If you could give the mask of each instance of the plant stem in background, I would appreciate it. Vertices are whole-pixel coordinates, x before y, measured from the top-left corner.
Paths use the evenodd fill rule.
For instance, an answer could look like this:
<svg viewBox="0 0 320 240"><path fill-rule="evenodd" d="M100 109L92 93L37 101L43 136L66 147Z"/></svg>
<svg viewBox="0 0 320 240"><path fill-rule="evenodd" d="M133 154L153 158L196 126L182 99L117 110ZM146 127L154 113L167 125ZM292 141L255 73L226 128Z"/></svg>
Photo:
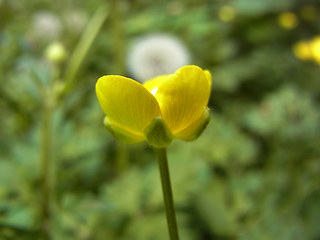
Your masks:
<svg viewBox="0 0 320 240"><path fill-rule="evenodd" d="M55 81L51 81L47 89L45 89L43 99L43 108L41 145L41 181L42 187L41 202L39 218L39 223L41 226L41 231L44 239L52 239L52 222L53 218L52 213L52 209L54 206L54 201L55 181L56 173L54 164L54 160L52 156L52 139L53 135L52 124L52 119L54 112L56 101L60 96L59 94L67 94L73 87L75 77L82 63L94 40L108 15L107 8L104 6L98 9L89 23L74 51L70 58L70 60L63 77L63 81L65 85L64 92L58 94L54 89ZM60 74L58 73L53 76L53 80L59 79Z"/></svg>
<svg viewBox="0 0 320 240"><path fill-rule="evenodd" d="M54 91L54 85L55 81L51 81L50 85L46 90L43 97L44 101L42 123L41 168L41 178L42 188L41 203L39 221L40 221L42 234L45 239L51 239L52 223L52 209L54 205L54 199L55 181L56 173L54 163L52 156L52 117L54 113L54 109L56 104L56 100L60 97L56 91ZM108 14L106 6L103 6L98 9L89 23L74 51L70 58L70 60L63 77L63 81L65 85L64 92L61 94L66 94L73 88L75 77L82 63L94 40L106 19ZM54 80L59 78L59 74L53 77Z"/></svg>
<svg viewBox="0 0 320 240"><path fill-rule="evenodd" d="M96 12L86 28L79 42L73 52L70 58L69 64L68 64L65 72L64 79L65 85L64 94L68 93L72 89L76 74L78 71L94 40L99 32L108 15L108 12L106 6L101 6Z"/></svg>
<svg viewBox="0 0 320 240"><path fill-rule="evenodd" d="M113 47L114 45L113 52L113 61L115 66L114 73L120 75L124 75L125 73L125 49L124 38L125 40L123 25L123 18L122 14L123 10L123 5L124 1L122 0L113 0L111 3L111 7L112 11L110 15L112 27L112 33Z"/></svg>
<svg viewBox="0 0 320 240"><path fill-rule="evenodd" d="M41 227L42 236L46 239L51 239L52 212L54 193L55 184L54 175L54 170L52 154L52 119L55 99L53 93L52 88L49 87L45 92L44 97L44 101L42 121L42 127L41 131L42 135L41 148L41 174L40 179L42 186L40 213L39 219Z"/></svg>
<svg viewBox="0 0 320 240"><path fill-rule="evenodd" d="M165 206L167 221L170 238L172 240L179 240L175 211L174 206L172 190L171 185L170 176L167 158L166 148L158 148L160 149L155 149L157 153L161 180L163 194Z"/></svg>

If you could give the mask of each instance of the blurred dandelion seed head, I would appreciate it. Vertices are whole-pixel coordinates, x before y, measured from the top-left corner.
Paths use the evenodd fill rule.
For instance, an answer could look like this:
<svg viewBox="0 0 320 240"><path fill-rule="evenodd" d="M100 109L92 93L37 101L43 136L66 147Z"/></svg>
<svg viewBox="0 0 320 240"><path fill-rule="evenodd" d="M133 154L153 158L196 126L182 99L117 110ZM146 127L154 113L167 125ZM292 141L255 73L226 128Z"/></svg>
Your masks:
<svg viewBox="0 0 320 240"><path fill-rule="evenodd" d="M184 45L176 38L172 36L165 34L152 34L147 36L143 37L134 43L128 54L127 60L128 70L134 77L136 79L143 82L156 76L166 74L170 74L174 72L181 67L189 64L190 56L188 51Z"/></svg>
<svg viewBox="0 0 320 240"><path fill-rule="evenodd" d="M225 22L229 22L233 20L235 18L236 14L235 8L231 6L230 6L227 5L223 6L219 9L218 16L220 20Z"/></svg>
<svg viewBox="0 0 320 240"><path fill-rule="evenodd" d="M288 30L295 28L298 24L298 19L296 15L294 13L290 12L282 12L278 17L278 22L279 26L285 29L289 29Z"/></svg>
<svg viewBox="0 0 320 240"><path fill-rule="evenodd" d="M50 12L44 11L39 11L33 16L32 25L29 34L32 39L32 40L39 41L48 42L46 41L51 41L58 38L61 34L62 30L62 24L58 16Z"/></svg>

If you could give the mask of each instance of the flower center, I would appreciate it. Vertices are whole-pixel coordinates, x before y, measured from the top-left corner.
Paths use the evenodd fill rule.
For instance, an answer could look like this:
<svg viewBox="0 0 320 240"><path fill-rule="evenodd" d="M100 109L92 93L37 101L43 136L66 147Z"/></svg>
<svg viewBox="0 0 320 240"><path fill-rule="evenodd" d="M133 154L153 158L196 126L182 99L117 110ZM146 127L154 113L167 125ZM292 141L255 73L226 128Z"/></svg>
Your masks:
<svg viewBox="0 0 320 240"><path fill-rule="evenodd" d="M150 91L152 95L156 96L155 95L158 90L158 87L154 88L154 89Z"/></svg>

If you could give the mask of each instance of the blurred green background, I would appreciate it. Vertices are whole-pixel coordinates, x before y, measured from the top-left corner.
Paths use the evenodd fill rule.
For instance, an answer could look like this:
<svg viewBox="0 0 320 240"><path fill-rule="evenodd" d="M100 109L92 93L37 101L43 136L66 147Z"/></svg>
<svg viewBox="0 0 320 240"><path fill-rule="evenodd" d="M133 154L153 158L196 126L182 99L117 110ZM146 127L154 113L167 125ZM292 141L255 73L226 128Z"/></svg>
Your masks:
<svg viewBox="0 0 320 240"><path fill-rule="evenodd" d="M196 0L174 1L122 0L105 1L99 0L0 0L0 227L0 239L111 240L168 240L168 235L156 158L148 144L124 145L113 139L102 123L104 117L95 95L94 86L99 77L106 74L120 74L134 78L127 59L136 40L153 33L163 33L177 38L189 53L189 62L211 71L213 79L212 94L209 104L212 115L211 122L201 137L194 142L188 143L177 140L168 148L168 154L180 234L182 240L229 239L271 240L320 240L320 136L319 132L320 68L320 5L318 0L218 0L214 1ZM142 72L151 70L138 58L133 61Z"/></svg>

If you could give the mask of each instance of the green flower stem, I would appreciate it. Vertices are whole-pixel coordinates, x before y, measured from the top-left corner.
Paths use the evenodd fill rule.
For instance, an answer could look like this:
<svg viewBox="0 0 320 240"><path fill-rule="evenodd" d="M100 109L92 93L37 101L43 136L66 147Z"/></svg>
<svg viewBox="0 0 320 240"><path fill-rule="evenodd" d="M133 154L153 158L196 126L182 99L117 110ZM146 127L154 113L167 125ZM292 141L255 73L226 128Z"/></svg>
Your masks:
<svg viewBox="0 0 320 240"><path fill-rule="evenodd" d="M54 102L55 100L53 92L51 88L50 88L45 91L44 98L43 115L42 120L41 139L42 137L41 146L41 164L40 169L41 173L40 179L42 186L41 191L42 191L40 203L40 209L39 224L41 224L41 231L44 239L51 239L52 210L53 205L54 191L55 186L54 182L54 171L52 153L52 119L54 108Z"/></svg>
<svg viewBox="0 0 320 240"><path fill-rule="evenodd" d="M176 219L174 205L173 201L173 197L171 185L170 176L168 165L167 157L166 148L158 148L154 149L156 150L158 156L158 160L160 172L161 181L164 200L166 213L168 227L170 238L172 240L179 240L179 238Z"/></svg>
<svg viewBox="0 0 320 240"><path fill-rule="evenodd" d="M116 167L118 174L120 174L124 172L127 169L128 165L128 146L121 142L117 142L115 147L116 149Z"/></svg>

